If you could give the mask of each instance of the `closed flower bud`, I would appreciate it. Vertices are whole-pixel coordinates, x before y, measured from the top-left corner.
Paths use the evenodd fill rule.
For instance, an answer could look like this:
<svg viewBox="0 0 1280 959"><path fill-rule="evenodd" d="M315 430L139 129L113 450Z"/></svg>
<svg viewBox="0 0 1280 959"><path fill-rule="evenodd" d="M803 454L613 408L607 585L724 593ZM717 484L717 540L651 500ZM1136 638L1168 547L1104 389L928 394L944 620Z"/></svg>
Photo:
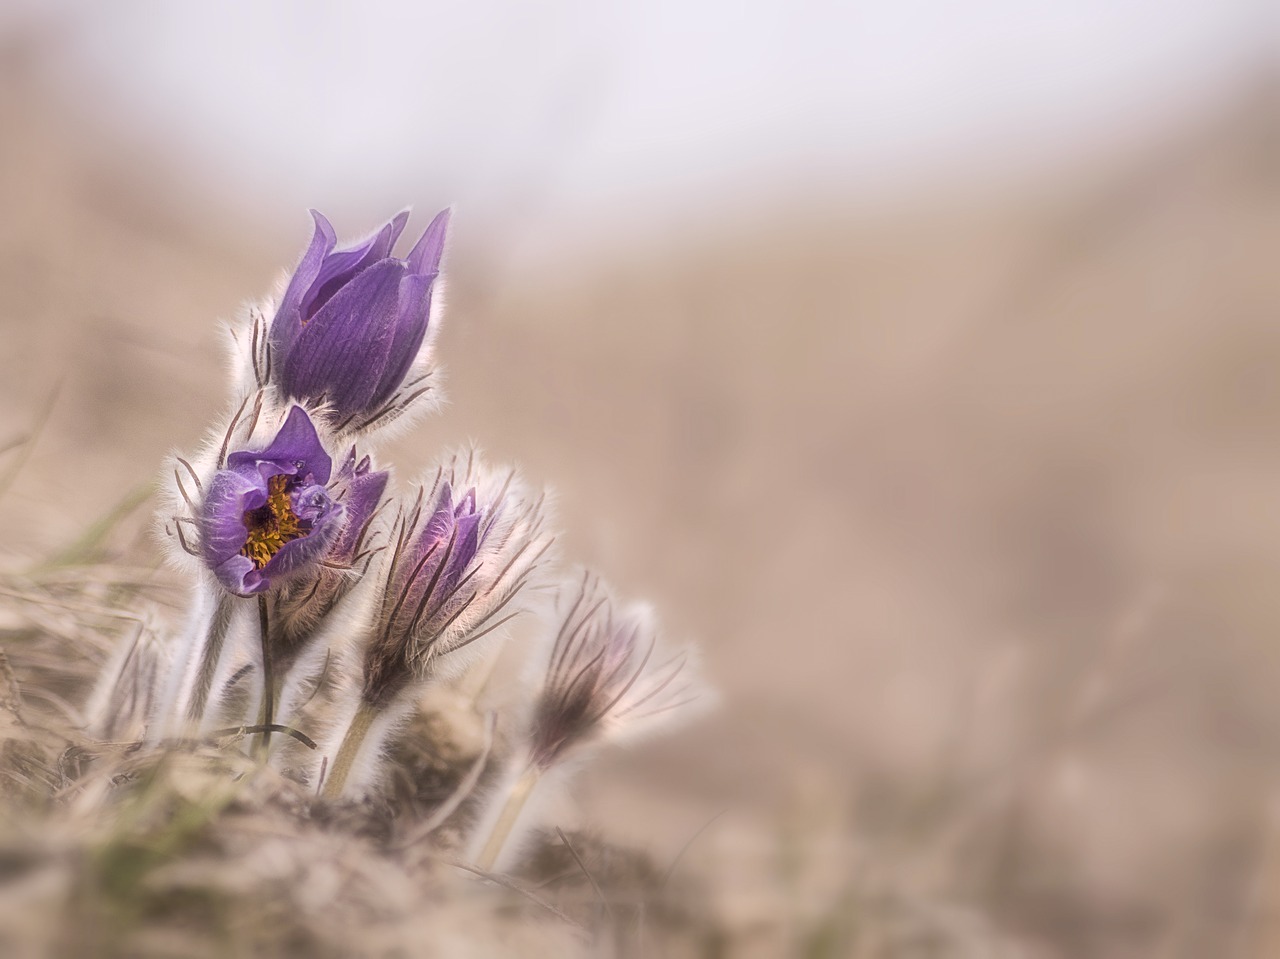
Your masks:
<svg viewBox="0 0 1280 959"><path fill-rule="evenodd" d="M514 474L489 472L471 456L464 461L456 457L438 472L429 486L423 485L413 506L401 516L379 612L365 656L364 700L382 702L410 680L425 680L435 659L483 636L522 609L517 598L552 541L543 531L543 500L533 498Z"/></svg>
<svg viewBox="0 0 1280 959"><path fill-rule="evenodd" d="M696 707L710 705L712 697L694 673L690 651L663 654L651 612L643 605L620 607L599 580L585 571L577 585L560 591L555 637L536 698L526 751L520 753L499 791L494 793L472 841L473 854L481 869L488 870L501 863L529 800L543 775L602 742L639 735L673 719L687 718Z"/></svg>
<svg viewBox="0 0 1280 959"><path fill-rule="evenodd" d="M377 758L413 701L408 692L433 678L438 660L492 633L523 610L530 581L553 541L543 531L543 497L532 498L513 473L493 473L481 467L472 455L443 466L399 517L378 603L365 638L359 672L348 679L346 705L351 717L333 729L333 741L322 744L323 796L333 799L376 778Z"/></svg>
<svg viewBox="0 0 1280 959"><path fill-rule="evenodd" d="M436 288L449 218L447 209L433 220L404 260L390 254L407 222L408 213L400 213L371 238L350 248L335 251L336 235L328 220L313 210L315 229L311 243L294 272L270 325L269 340L272 348L271 379L285 397L299 400L320 411L334 430L358 432L395 417L428 389L416 382L405 383L428 337L432 300Z"/></svg>
<svg viewBox="0 0 1280 959"><path fill-rule="evenodd" d="M639 733L709 698L691 665L690 650L662 654L652 612L643 604L620 607L599 580L585 573L576 588L568 594L568 604L561 617L540 693L535 704L529 752L533 765L545 770L577 749L607 738Z"/></svg>

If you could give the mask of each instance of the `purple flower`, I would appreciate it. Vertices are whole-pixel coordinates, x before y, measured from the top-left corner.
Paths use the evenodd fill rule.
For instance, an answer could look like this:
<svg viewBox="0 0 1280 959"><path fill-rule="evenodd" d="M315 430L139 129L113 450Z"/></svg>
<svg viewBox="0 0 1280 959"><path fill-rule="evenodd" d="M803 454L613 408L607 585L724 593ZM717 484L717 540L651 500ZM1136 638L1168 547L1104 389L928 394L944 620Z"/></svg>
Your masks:
<svg viewBox="0 0 1280 959"><path fill-rule="evenodd" d="M429 591L441 596L453 592L478 550L485 511L478 506L475 487L468 489L455 500L451 484L446 480L441 486L430 519L405 555L393 578L392 588L404 592L407 606L417 607Z"/></svg>
<svg viewBox="0 0 1280 959"><path fill-rule="evenodd" d="M343 530L344 508L326 488L333 467L308 416L300 407L294 406L271 444L262 451L236 451L227 456L227 468L215 473L199 512L200 550L202 559L229 592L246 596L265 591L276 581L289 577L323 558Z"/></svg>
<svg viewBox="0 0 1280 959"><path fill-rule="evenodd" d="M530 746L531 762L545 771L570 752L606 737L637 731L701 700L706 704L709 698L689 668L689 652L678 652L666 658L656 657L658 633L649 610L643 606L620 608L606 587L596 578L585 573L561 619L545 677L534 711Z"/></svg>
<svg viewBox="0 0 1280 959"><path fill-rule="evenodd" d="M312 210L315 226L313 238L291 278L270 328L270 341L274 356L273 377L284 396L320 405L335 429L362 428L390 412L427 335L432 295L438 273L449 220L449 210L437 214L405 260L390 255L408 220L408 212L397 215L371 238L350 248L335 250L336 234L324 216ZM396 402L408 403L414 396Z"/></svg>
<svg viewBox="0 0 1280 959"><path fill-rule="evenodd" d="M551 542L542 532L542 501L530 499L513 474L490 474L469 460L464 467L456 460L438 473L430 490L422 490L413 506L401 516L379 612L366 652L363 697L369 703L385 702L412 680L427 680L435 658L463 647L501 625L521 607L513 603Z"/></svg>

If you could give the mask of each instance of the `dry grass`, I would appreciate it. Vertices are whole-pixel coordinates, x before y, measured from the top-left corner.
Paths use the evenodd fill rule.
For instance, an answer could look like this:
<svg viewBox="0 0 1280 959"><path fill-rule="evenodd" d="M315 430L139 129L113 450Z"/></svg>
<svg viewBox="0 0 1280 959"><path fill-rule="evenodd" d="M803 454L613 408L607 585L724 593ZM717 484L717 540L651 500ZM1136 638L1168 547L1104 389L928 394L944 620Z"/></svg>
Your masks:
<svg viewBox="0 0 1280 959"><path fill-rule="evenodd" d="M623 928L600 918L585 872L564 870L565 856L548 847L529 876L487 882L452 864L462 810L429 836L407 845L403 839L456 788L474 758L448 743L442 717L422 715L402 747L396 781L385 799L358 806L322 806L301 786L250 760L241 748L242 734L155 751L133 743L99 743L82 735L78 709L112 644L127 638L149 590L107 566L65 566L2 580L6 621L0 636L3 722L0 826L0 947L6 955L396 955L576 954ZM657 872L632 853L592 845L591 857L625 895L671 926L666 914L687 909L691 893L682 883L655 897ZM611 902L617 922L635 921L635 909Z"/></svg>

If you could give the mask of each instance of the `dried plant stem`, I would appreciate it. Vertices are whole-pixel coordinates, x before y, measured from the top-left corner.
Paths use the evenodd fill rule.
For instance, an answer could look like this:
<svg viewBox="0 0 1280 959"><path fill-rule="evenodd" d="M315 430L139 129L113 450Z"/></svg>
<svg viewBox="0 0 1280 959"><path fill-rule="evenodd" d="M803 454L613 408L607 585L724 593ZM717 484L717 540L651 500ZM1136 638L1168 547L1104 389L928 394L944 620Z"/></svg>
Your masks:
<svg viewBox="0 0 1280 959"><path fill-rule="evenodd" d="M491 871L541 775L541 769L535 764L530 764L513 785L506 801L483 849L476 865L482 870Z"/></svg>
<svg viewBox="0 0 1280 959"><path fill-rule="evenodd" d="M328 770L328 774L323 785L322 798L334 799L341 795L355 760L379 712L377 707L362 699L342 740L336 755Z"/></svg>
<svg viewBox="0 0 1280 959"><path fill-rule="evenodd" d="M272 725L274 721L274 708L276 689L269 639L269 619L266 595L259 594L258 605L262 658L263 698L261 724L262 728L260 748L264 756L269 748Z"/></svg>

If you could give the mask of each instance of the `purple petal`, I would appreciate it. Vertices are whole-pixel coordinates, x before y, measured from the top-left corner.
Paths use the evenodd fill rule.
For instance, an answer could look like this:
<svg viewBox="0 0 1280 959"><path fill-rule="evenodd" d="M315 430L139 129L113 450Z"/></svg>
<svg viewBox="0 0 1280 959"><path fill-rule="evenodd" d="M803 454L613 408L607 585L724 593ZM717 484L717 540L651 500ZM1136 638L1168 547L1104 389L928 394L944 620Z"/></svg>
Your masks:
<svg viewBox="0 0 1280 959"><path fill-rule="evenodd" d="M301 407L294 405L270 445L262 451L235 451L228 456L227 463L231 470L241 471L248 467L256 468L264 479L283 473L305 477L309 474L316 483L324 484L329 481L333 463L321 444L313 423Z"/></svg>
<svg viewBox="0 0 1280 959"><path fill-rule="evenodd" d="M433 274L439 271L439 266L443 253L447 231L451 217L451 209L445 209L436 215L410 253L407 262L411 272L416 275Z"/></svg>
<svg viewBox="0 0 1280 959"><path fill-rule="evenodd" d="M369 239L348 249L334 252L326 256L319 272L301 305L301 317L303 324L310 320L337 291L349 282L360 272L380 260L387 258L408 221L409 211L402 211Z"/></svg>
<svg viewBox="0 0 1280 959"><path fill-rule="evenodd" d="M421 347L428 328L432 290L437 273L424 276L407 276L400 283L397 321L388 355L388 361L379 385L369 404L371 410L379 408L391 398L403 383Z"/></svg>
<svg viewBox="0 0 1280 959"><path fill-rule="evenodd" d="M369 267L336 293L301 331L281 368L281 383L288 394L300 398L325 398L338 419L371 411L375 397L394 391L395 383L388 392L384 382L399 324L399 287L406 268L397 260L384 260Z"/></svg>
<svg viewBox="0 0 1280 959"><path fill-rule="evenodd" d="M266 590L270 584L254 566L251 560L244 556L235 555L213 568L214 575L225 588L238 595L247 596Z"/></svg>
<svg viewBox="0 0 1280 959"><path fill-rule="evenodd" d="M479 529L485 514L473 512L457 516L467 497L455 505L450 483L444 482L438 495L434 512L414 544L402 567L402 575L409 576L418 571L408 591L409 606L417 603L443 562L446 566L439 574L434 591L436 597L446 597L462 577L478 551ZM421 563L429 553L431 558Z"/></svg>
<svg viewBox="0 0 1280 959"><path fill-rule="evenodd" d="M273 320L270 333L273 346L279 356L287 355L301 327L301 311L302 305L320 273L326 258L336 243L336 234L328 220L319 212L312 210L314 230L311 242L294 271Z"/></svg>
<svg viewBox="0 0 1280 959"><path fill-rule="evenodd" d="M248 531L243 520L244 512L263 506L267 499L266 484L258 477L231 470L223 470L216 473L211 481L200 511L200 550L205 563L216 571L228 559L238 554L245 544Z"/></svg>
<svg viewBox="0 0 1280 959"><path fill-rule="evenodd" d="M417 542L416 551L419 556L435 542L447 539L452 528L452 524L454 508L451 483L443 481L439 490L433 512Z"/></svg>
<svg viewBox="0 0 1280 959"><path fill-rule="evenodd" d="M345 501L348 509L353 516L359 516L362 521L367 520L377 507L383 496L389 477L388 471L366 472L356 477L352 482L350 491Z"/></svg>
<svg viewBox="0 0 1280 959"><path fill-rule="evenodd" d="M457 533L454 552L450 562L450 574L456 582L464 568L475 558L479 545L479 529L485 514L478 512L463 516L457 520Z"/></svg>
<svg viewBox="0 0 1280 959"><path fill-rule="evenodd" d="M403 588L408 577L414 576L413 586L410 590L411 595L425 587L442 558L453 529L453 508L451 487L446 480L438 493L432 514L413 541L394 574L397 580L397 589ZM414 577L415 572L429 553L430 557Z"/></svg>
<svg viewBox="0 0 1280 959"><path fill-rule="evenodd" d="M351 563L364 527L382 499L389 477L388 471L358 474L350 482L343 501L347 512L347 521L341 534L334 543L332 554L336 563Z"/></svg>

